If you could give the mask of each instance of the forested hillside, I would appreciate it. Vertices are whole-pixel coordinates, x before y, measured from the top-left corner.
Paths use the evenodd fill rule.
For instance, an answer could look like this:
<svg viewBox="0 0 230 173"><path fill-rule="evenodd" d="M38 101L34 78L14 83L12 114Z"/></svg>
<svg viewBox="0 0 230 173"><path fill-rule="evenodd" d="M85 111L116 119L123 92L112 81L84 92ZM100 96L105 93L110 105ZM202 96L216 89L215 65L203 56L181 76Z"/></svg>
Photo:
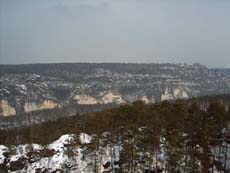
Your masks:
<svg viewBox="0 0 230 173"><path fill-rule="evenodd" d="M200 64L172 64L168 63L162 64L139 64L105 63L62 63L58 64L35 64L13 65L0 65L0 116L20 116L37 110L52 109L64 106L70 102L74 102L80 106L91 105L99 106L109 104L119 105L125 103L131 103L137 100L142 100L147 103L153 103L166 100L185 99L207 95L226 94L230 94L230 77L227 69L210 69Z"/></svg>
<svg viewBox="0 0 230 173"><path fill-rule="evenodd" d="M0 144L8 147L4 155L5 160L1 164L1 170L15 169L14 162L11 151L14 146L20 146L20 144L38 144L45 147L39 151L31 150L29 155L32 157L39 153L40 159L44 158L51 158L59 151L55 150L45 150L46 146L64 134L72 134L76 136L62 147L72 153L71 157L78 157L78 159L75 164L86 164L90 172L101 172L101 166L107 167L109 171L133 173L136 172L148 172L161 171L173 173L182 172L188 173L197 172L203 173L214 172L228 172L230 168L229 152L230 136L230 126L229 128L230 116L227 101L223 102L223 100L229 100L229 97L218 96L221 100L217 97L205 98L202 102L198 99L189 101L181 100L170 102L167 101L156 104L145 104L141 101L137 101L131 104L123 105L117 108L94 113L76 114L75 116L63 118L53 121L31 126L26 128L22 128L0 131L1 140ZM21 170L27 170L28 166L34 162L41 162L38 160L30 161L28 155L22 158L17 160ZM80 134L89 134L92 138L86 145L79 141ZM81 157L74 155L74 147L81 148ZM100 158L107 158L107 163L101 162ZM73 172L71 165L73 166L71 161L69 170ZM204 102L208 106L204 109ZM66 152L66 157L70 157ZM74 169L80 169L79 167Z"/></svg>

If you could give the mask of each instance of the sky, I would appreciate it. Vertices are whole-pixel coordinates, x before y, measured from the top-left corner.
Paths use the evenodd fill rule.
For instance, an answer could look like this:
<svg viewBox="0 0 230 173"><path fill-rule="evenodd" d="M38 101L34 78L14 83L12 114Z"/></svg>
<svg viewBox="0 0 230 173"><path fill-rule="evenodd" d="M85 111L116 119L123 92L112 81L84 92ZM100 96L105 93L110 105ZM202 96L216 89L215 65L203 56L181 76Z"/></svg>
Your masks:
<svg viewBox="0 0 230 173"><path fill-rule="evenodd" d="M200 63L210 67L230 67L230 0L0 0L0 64L48 63L69 62L96 62L149 63Z"/></svg>

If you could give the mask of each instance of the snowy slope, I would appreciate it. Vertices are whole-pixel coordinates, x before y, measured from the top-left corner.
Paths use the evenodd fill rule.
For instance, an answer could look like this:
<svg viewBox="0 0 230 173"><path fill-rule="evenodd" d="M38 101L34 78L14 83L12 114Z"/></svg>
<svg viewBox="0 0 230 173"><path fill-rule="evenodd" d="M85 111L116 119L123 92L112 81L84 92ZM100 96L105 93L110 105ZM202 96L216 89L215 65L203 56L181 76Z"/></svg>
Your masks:
<svg viewBox="0 0 230 173"><path fill-rule="evenodd" d="M79 139L81 146L76 144L76 145L73 144L76 139L76 135L71 134L67 134L62 136L57 140L46 146L42 146L37 144L31 144L21 145L10 149L6 146L0 145L0 164L3 164L4 160L8 160L7 166L11 172L16 172L14 173L23 172L29 172L34 173L38 171L49 171L49 172L61 170L65 172L78 173L94 173L94 161L93 157L95 153L94 151L88 151L87 145L92 141L92 136L83 133L79 135ZM108 146L99 148L101 153L100 163L98 162L97 168L100 173L111 168L109 167L105 169L103 165L112 160L119 160L119 153L118 149L121 147L114 146L115 154L114 158L111 158L111 148L108 144ZM22 169L18 170L19 169L15 170L15 166L13 167L17 162L25 163ZM14 152L7 158L2 154L10 150ZM48 156L41 156L44 151L51 154L45 154ZM30 153L34 153L31 157Z"/></svg>
<svg viewBox="0 0 230 173"><path fill-rule="evenodd" d="M6 171L16 173L21 173L28 172L32 173L43 172L58 172L81 173L94 173L96 168L98 173L104 173L113 170L114 173L119 169L119 164L120 154L122 150L123 146L121 144L117 144L103 143L103 140L100 141L97 150L95 150L95 145L92 141L94 140L94 135L90 135L82 133L78 136L71 134L67 134L63 135L58 139L50 144L45 146L43 146L36 144L27 144L23 145L7 147L3 145L0 145L0 171ZM157 162L159 167L164 169L166 162L167 157L164 151L164 146L161 145L162 151L158 151L157 155L153 156L153 166L156 163L154 159L157 158ZM136 165L141 169L135 171L141 173L146 168L141 165ZM139 156L144 158L144 155L150 153L141 153L140 151ZM230 162L228 159L227 163L227 167L230 167ZM218 147L212 151L218 153ZM213 173L218 173L215 169ZM228 151L228 155L230 155L230 151ZM104 135L108 135L105 132ZM162 169L162 173L165 171Z"/></svg>

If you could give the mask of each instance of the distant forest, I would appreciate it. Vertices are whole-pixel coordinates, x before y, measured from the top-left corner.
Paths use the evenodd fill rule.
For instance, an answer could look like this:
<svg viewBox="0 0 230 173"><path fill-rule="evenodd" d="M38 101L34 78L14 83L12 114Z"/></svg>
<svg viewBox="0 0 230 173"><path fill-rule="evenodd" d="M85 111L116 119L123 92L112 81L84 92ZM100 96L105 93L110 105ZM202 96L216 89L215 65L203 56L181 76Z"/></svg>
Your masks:
<svg viewBox="0 0 230 173"><path fill-rule="evenodd" d="M51 64L30 64L8 65L0 65L0 74L10 74L31 73L40 74L40 75L57 77L60 78L72 81L75 81L77 76L78 77L86 74L90 74L95 72L95 69L102 68L108 70L112 72L126 73L139 74L161 74L162 69L160 68L168 66L178 68L178 64L173 64L167 63L161 64L153 63L147 64L127 63L129 64L123 63L55 63L57 64L53 63ZM230 69L209 69L213 71L225 73L226 75L230 75ZM202 68L206 68L206 67L200 64L194 64L194 65ZM186 65L190 67L192 66L190 65ZM168 71L170 72L170 68Z"/></svg>

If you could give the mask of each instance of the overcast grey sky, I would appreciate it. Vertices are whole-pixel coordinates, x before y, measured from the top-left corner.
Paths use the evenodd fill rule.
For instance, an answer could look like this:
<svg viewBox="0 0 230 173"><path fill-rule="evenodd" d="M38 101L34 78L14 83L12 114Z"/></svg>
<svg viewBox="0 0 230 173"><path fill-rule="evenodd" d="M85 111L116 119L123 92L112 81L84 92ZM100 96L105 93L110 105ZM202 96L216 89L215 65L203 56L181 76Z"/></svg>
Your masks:
<svg viewBox="0 0 230 173"><path fill-rule="evenodd" d="M0 64L34 63L59 62L138 62L153 63L158 62L192 63L196 62L204 64L210 67L230 67L230 0L0 0Z"/></svg>

